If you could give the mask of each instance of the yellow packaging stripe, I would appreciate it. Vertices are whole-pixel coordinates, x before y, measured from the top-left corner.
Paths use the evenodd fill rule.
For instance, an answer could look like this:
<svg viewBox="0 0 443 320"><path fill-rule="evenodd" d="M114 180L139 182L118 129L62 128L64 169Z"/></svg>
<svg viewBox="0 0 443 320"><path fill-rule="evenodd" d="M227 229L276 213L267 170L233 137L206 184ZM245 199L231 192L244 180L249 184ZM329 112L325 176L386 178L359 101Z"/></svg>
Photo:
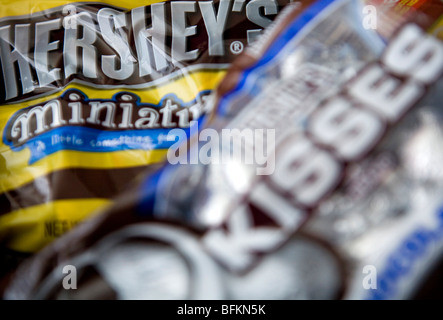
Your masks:
<svg viewBox="0 0 443 320"><path fill-rule="evenodd" d="M166 156L167 150L153 150L149 151L137 150L131 150L102 153L97 153L67 150L63 150L50 155L32 165L27 166L27 159L29 159L29 151L25 149L21 152L23 157L17 157L14 159L21 159L16 165L10 160L8 160L8 170L2 169L0 179L0 193L15 189L49 173L58 170L69 168L86 168L95 169L106 168L110 169L134 167L158 163L164 160ZM8 154L13 153L10 150Z"/></svg>
<svg viewBox="0 0 443 320"><path fill-rule="evenodd" d="M111 200L99 199L77 199L71 200L56 201L15 211L0 217L0 241L6 244L8 248L14 250L22 252L34 252L39 250L44 246L76 225L92 214L95 210L111 203Z"/></svg>
<svg viewBox="0 0 443 320"><path fill-rule="evenodd" d="M62 1L56 0L2 0L0 8L0 17L7 17L31 14L58 7L67 5L71 3L97 3L106 4L118 7L129 9L145 6L161 2L167 2L164 0L119 0L83 1L76 1L66 0Z"/></svg>
<svg viewBox="0 0 443 320"><path fill-rule="evenodd" d="M45 176L39 177L27 184L8 192L0 194L0 216L4 215L21 207L22 208L38 205L51 201L82 198L112 198L116 196L127 188L129 182L156 169L159 165L154 165L146 166L140 166L116 169L103 169L73 168L54 171Z"/></svg>
<svg viewBox="0 0 443 320"><path fill-rule="evenodd" d="M147 88L128 88L122 87L110 89L99 88L75 83L71 83L56 93L39 98L26 101L15 104L11 104L2 106L2 111L0 121L4 122L4 119L9 119L14 112L20 109L45 102L58 97L65 91L71 89L76 89L81 91L88 96L89 99L111 99L113 95L123 91L133 93L139 96L143 103L158 104L162 98L168 94L174 93L181 100L187 102L194 100L199 92L207 90L213 90L218 84L226 73L226 69L213 70L203 69L188 72L170 81L167 81L160 85Z"/></svg>

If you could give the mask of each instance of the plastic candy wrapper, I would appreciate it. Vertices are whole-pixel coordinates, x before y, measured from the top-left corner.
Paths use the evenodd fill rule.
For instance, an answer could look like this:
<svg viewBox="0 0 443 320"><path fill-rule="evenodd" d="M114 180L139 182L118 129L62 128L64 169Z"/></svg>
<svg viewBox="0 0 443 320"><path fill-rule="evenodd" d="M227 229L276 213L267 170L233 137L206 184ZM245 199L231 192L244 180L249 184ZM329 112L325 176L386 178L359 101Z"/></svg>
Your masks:
<svg viewBox="0 0 443 320"><path fill-rule="evenodd" d="M3 1L0 10L0 124L1 131L0 152L0 241L2 248L2 269L7 263L3 256L34 253L91 215L98 209L111 204L114 197L142 172L156 169L163 160L175 137L169 134L174 127L188 130L190 121L203 122L207 114L203 107L204 101L222 78L232 60L259 35L288 1L283 0L213 1L131 1L115 0L90 2L21 0L17 1Z"/></svg>
<svg viewBox="0 0 443 320"><path fill-rule="evenodd" d="M441 144L443 140L441 103L443 80L443 44L439 38L443 7L440 1L375 1L319 0L295 2L280 13L274 23L235 60L226 76L204 105L215 113L203 129L192 132L173 131L177 136L191 134L188 142L172 146L167 156L169 164L139 180L110 207L54 242L20 267L5 291L5 299L83 299L88 298L153 299L410 299L443 293L432 279L439 278L438 268L443 250L443 176ZM76 290L67 290L65 281L68 270L77 270Z"/></svg>

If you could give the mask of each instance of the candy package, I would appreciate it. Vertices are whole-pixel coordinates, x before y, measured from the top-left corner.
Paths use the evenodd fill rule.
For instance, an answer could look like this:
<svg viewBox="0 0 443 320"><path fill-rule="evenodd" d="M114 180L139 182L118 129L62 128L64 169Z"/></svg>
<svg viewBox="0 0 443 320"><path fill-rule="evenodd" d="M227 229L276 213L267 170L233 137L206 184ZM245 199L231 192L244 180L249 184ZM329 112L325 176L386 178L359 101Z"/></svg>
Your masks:
<svg viewBox="0 0 443 320"><path fill-rule="evenodd" d="M135 179L113 204L49 245L22 264L6 287L4 295L6 299L308 299L413 299L443 293L431 279L438 278L443 250L443 157L441 145L443 139L441 103L443 80L443 44L439 38L442 23L443 7L440 1L385 1L320 0L293 2L284 8L269 27L236 58L221 81L204 102L203 108L211 115L202 125L195 121L188 131L176 128L170 134L188 139L175 139L166 155L167 160L161 167ZM66 283L67 270L76 270L76 290L71 290Z"/></svg>
<svg viewBox="0 0 443 320"><path fill-rule="evenodd" d="M166 152L176 137L169 133L174 128L189 130L190 121L204 122L208 112L203 109L204 101L222 78L231 61L251 42L257 37L289 0L207 1L132 1L118 0L96 1L51 1L21 0L17 1L3 1L0 10L0 170L0 242L2 246L1 268L5 269L15 258L32 254L92 215L98 209L111 204L114 197L142 172L156 169L165 158Z"/></svg>

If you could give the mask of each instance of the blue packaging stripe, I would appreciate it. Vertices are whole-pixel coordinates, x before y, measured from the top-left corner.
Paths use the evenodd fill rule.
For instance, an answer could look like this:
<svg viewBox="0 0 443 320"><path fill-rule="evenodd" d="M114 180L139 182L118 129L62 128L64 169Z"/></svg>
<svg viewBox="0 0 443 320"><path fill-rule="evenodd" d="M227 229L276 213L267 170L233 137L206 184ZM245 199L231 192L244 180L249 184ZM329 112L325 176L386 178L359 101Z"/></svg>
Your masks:
<svg viewBox="0 0 443 320"><path fill-rule="evenodd" d="M406 281L422 257L427 255L434 245L441 242L443 238L443 207L437 211L438 225L433 229L419 227L408 235L395 249L387 258L385 267L377 276L377 286L373 289L368 289L367 300L385 300L394 299L398 293L399 286L400 282Z"/></svg>
<svg viewBox="0 0 443 320"><path fill-rule="evenodd" d="M88 152L109 152L129 150L144 150L167 149L184 137L171 134L171 129L122 130L120 131L105 131L97 129L75 126L63 126L49 131L31 139L21 146L12 149L16 152L26 147L30 149L30 154L29 164L33 164L49 155L62 150L68 150ZM186 136L188 140L191 131L190 128L180 129ZM201 117L197 122L197 126L201 126L205 117Z"/></svg>

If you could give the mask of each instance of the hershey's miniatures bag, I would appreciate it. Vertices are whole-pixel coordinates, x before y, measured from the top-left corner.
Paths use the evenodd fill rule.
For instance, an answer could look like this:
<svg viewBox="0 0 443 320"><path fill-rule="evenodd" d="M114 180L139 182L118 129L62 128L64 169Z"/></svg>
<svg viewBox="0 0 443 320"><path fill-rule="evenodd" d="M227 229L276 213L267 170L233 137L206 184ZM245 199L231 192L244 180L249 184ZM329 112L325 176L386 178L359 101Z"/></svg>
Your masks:
<svg viewBox="0 0 443 320"><path fill-rule="evenodd" d="M7 248L18 252L33 253L92 214L95 210L111 203L114 196L147 167L154 168L165 158L166 151L177 139L169 132L174 128L188 129L190 121L204 122L203 102L221 79L230 63L243 49L259 35L288 1L279 0L217 1L130 1L118 0L96 1L51 1L22 0L18 1L3 1L0 10L0 164L0 242Z"/></svg>

